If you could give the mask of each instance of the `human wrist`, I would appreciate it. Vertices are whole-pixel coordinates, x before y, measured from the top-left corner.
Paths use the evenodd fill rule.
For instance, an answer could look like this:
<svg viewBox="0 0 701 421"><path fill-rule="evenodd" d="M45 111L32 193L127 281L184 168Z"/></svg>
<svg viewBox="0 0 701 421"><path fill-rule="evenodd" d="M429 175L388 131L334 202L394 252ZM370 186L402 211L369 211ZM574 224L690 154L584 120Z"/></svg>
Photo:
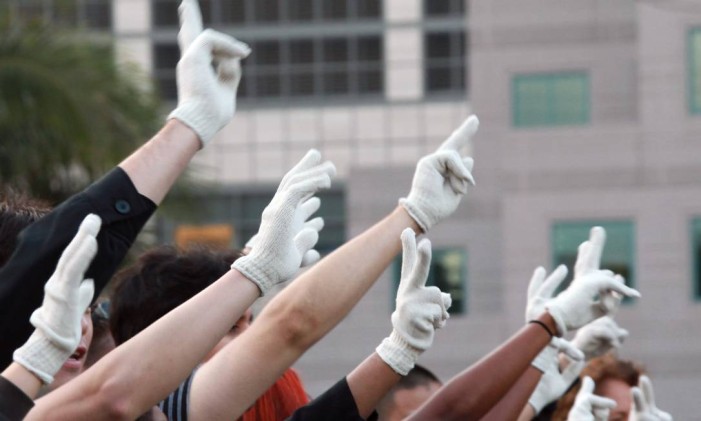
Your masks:
<svg viewBox="0 0 701 421"><path fill-rule="evenodd" d="M558 324L553 316L549 311L545 311L539 316L535 319L533 319L533 322L538 322L538 324L542 324L543 330L548 332L551 337L561 337L562 333L558 327Z"/></svg>
<svg viewBox="0 0 701 421"><path fill-rule="evenodd" d="M53 382L53 377L73 352L73 350L68 350L56 344L46 335L37 328L23 346L14 351L13 356L14 362L20 365L40 379L45 384L49 384Z"/></svg>
<svg viewBox="0 0 701 421"><path fill-rule="evenodd" d="M377 353L383 361L393 369L397 373L405 377L413 368L416 362L423 351L412 346L400 335L394 329L390 335L381 342L376 349Z"/></svg>

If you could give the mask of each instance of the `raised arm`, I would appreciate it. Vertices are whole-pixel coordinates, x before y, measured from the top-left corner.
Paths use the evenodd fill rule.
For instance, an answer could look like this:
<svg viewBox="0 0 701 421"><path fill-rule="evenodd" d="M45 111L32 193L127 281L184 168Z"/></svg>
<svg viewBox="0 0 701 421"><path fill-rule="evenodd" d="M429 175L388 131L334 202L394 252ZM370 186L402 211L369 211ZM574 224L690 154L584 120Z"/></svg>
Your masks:
<svg viewBox="0 0 701 421"><path fill-rule="evenodd" d="M334 168L329 162L320 164L321 156L317 151L311 151L284 178L271 202L264 211L259 234L260 244L270 245L258 253L258 245L249 256L240 258L245 264L236 266L213 284L108 354L72 382L39 400L27 419L43 420L49 414L57 419L134 419L163 399L181 383L256 299L274 285L285 281L299 269L304 256L309 256L318 238L318 231L324 223L318 218L306 221L318 206L317 199L311 197L318 189L329 187ZM244 275L241 271L249 272L255 275Z"/></svg>
<svg viewBox="0 0 701 421"><path fill-rule="evenodd" d="M201 30L202 25L196 0L184 0L181 9L184 31L188 35L181 37L182 58L177 68L178 105L162 130L104 177L57 207L49 214L26 229L21 235L16 251L0 272L0 367L10 363L12 352L23 343L32 332L32 327L28 322L31 312L40 305L42 298L42 287L55 268L61 254L75 234L82 219L91 212L102 218L103 227L98 238L98 252L86 274L89 278L94 279L96 292L101 291L121 262L143 226L197 151L211 139L213 135L230 121L234 114L236 89L241 76L239 63L250 51L246 45L222 34Z"/></svg>
<svg viewBox="0 0 701 421"><path fill-rule="evenodd" d="M409 197L401 204L413 203L413 210L411 214L401 205L388 216L323 259L284 290L270 302L250 328L198 370L192 383L189 410L189 420L235 419L291 365L308 349L343 319L379 277L400 249L399 236L404 229L411 228L416 232L428 229L435 223L451 214L457 207L472 180L471 170L472 161L459 155L458 150L467 143L477 128L477 118L471 117L435 152L419 161Z"/></svg>
<svg viewBox="0 0 701 421"><path fill-rule="evenodd" d="M45 285L45 293L43 303L31 316L31 323L36 329L25 344L14 352L14 362L2 372L4 386L0 402L0 419L22 420L33 404L32 400L37 394L42 384L50 384L56 374L71 354L75 352L81 337L81 319L93 296L94 288L92 280L83 280L84 274L97 249L96 237L100 227L99 217L89 214L81 224L77 234L63 253L54 273Z"/></svg>

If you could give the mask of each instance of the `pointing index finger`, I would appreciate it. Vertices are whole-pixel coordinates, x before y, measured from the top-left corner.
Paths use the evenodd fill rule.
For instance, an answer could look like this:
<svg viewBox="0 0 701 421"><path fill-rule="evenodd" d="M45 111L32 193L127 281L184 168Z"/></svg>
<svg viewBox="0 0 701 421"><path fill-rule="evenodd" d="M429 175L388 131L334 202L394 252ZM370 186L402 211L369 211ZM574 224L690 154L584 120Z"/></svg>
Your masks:
<svg viewBox="0 0 701 421"><path fill-rule="evenodd" d="M180 32L179 30L178 38L181 54L187 49L194 40L203 30L202 16L199 5L197 0L183 0L178 8L180 24Z"/></svg>
<svg viewBox="0 0 701 421"><path fill-rule="evenodd" d="M479 120L474 114L465 120L460 127L455 130L449 137L439 148L438 150L453 150L458 151L469 144L470 140L477 130L479 126Z"/></svg>

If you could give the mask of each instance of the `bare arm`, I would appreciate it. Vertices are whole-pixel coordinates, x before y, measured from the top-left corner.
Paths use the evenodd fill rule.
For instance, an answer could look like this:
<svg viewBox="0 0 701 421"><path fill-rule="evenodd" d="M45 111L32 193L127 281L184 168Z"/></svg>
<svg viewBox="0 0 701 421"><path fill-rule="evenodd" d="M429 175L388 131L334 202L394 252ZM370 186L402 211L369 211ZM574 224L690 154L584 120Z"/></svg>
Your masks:
<svg viewBox="0 0 701 421"><path fill-rule="evenodd" d="M482 419L483 421L512 420L520 419L525 411L524 408L530 409L530 418L525 419L530 420L535 415L533 409L527 404L528 400L536 386L542 375L541 371L531 365L516 382L507 393Z"/></svg>
<svg viewBox="0 0 701 421"><path fill-rule="evenodd" d="M414 420L431 419L453 420L478 419L485 415L509 390L528 368L535 357L550 341L550 336L544 328L535 324L528 324L505 343L487 356L455 377L444 386L425 404L409 418ZM552 332L556 331L556 325L553 319L547 312L537 319L547 325Z"/></svg>
<svg viewBox="0 0 701 421"><path fill-rule="evenodd" d="M258 287L238 272L233 269L212 285L156 322L140 333L114 350L69 384L38 400L35 407L28 416L27 420L46 420L49 414L56 419L133 419L145 412L174 389L205 356L259 295Z"/></svg>
<svg viewBox="0 0 701 421"><path fill-rule="evenodd" d="M42 385L41 380L35 375L21 365L14 362L4 370L1 375L6 379L13 383L16 386L26 395L30 398L36 397Z"/></svg>
<svg viewBox="0 0 701 421"><path fill-rule="evenodd" d="M373 353L352 371L347 377L347 381L357 407L359 415L364 419L371 415L380 401L399 381L401 376L395 372L392 368L383 361L377 353Z"/></svg>

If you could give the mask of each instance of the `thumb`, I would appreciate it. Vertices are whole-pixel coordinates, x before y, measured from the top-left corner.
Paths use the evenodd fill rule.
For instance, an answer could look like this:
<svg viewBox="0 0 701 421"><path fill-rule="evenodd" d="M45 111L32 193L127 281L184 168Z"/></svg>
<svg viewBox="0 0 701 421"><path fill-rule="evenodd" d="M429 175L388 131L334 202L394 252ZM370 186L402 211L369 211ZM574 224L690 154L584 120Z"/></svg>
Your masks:
<svg viewBox="0 0 701 421"><path fill-rule="evenodd" d="M82 313L86 310L92 301L94 294L94 281L91 279L85 279L80 285L79 290L78 307Z"/></svg>

